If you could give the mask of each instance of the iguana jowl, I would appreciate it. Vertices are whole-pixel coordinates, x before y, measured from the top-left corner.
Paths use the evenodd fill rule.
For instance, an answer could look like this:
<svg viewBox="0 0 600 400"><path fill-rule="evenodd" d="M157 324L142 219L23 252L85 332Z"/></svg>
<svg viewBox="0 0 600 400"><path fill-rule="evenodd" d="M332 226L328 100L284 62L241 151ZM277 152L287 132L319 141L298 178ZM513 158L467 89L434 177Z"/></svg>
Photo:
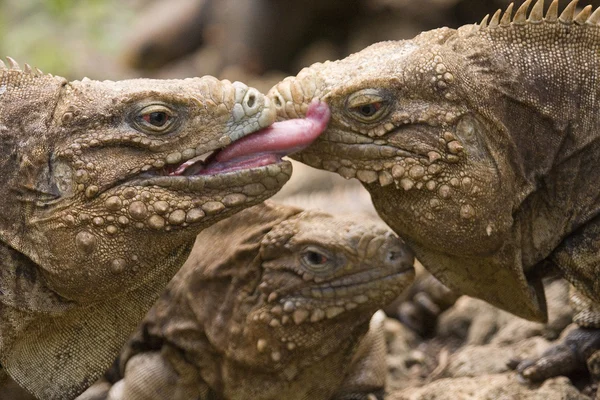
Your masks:
<svg viewBox="0 0 600 400"><path fill-rule="evenodd" d="M120 378L110 390L107 400L236 399L278 399L295 400L368 399L369 394L382 400L386 373L385 346L380 316L370 326L369 321L377 309L396 297L414 278L413 254L384 224L357 220L353 216L335 217L320 211L308 210L266 202L241 212L200 233L190 257L144 320L121 354L119 362Z"/></svg>
<svg viewBox="0 0 600 400"><path fill-rule="evenodd" d="M559 16L557 0L552 3L544 16L544 1L538 1L527 13L532 1L526 1L512 16L512 6L477 25L467 25L456 30L444 28L422 33L411 40L379 43L339 61L313 65L274 87L269 94L279 109L279 119L301 117L314 99L325 101L331 109L331 121L320 139L296 157L305 163L363 181L381 217L414 248L417 258L440 280L451 287L526 318L541 320L547 318L540 277L556 266L579 292L580 309L574 320L583 328L572 333L560 353L544 360L587 358L600 344L598 309L600 302L598 270L600 263L600 175L598 171L600 156L600 11L587 7L575 14L576 2L571 2ZM521 367L524 376L534 379L566 372L542 363L532 368Z"/></svg>
<svg viewBox="0 0 600 400"><path fill-rule="evenodd" d="M272 195L288 180L292 167L280 157L288 148L303 145L294 141L274 141L265 133L234 157L220 156L219 150L238 139L273 123L276 114L268 99L251 87L207 77L182 80L70 81L19 66L10 58L8 67L0 63L0 198L3 204L0 219L0 364L15 380L42 399L66 399L74 397L106 370L128 337L163 288L186 259L199 230Z"/></svg>

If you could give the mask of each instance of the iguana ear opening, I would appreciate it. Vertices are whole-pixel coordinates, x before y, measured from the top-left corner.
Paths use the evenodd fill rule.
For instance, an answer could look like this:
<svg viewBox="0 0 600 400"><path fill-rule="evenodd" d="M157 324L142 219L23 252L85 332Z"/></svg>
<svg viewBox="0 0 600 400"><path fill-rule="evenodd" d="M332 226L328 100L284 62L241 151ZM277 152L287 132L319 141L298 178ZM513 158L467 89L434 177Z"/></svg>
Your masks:
<svg viewBox="0 0 600 400"><path fill-rule="evenodd" d="M484 142L483 138L487 133L487 128L471 114L466 114L459 119L456 125L455 132L458 139L469 159L480 161L488 161L489 163L490 157L489 152Z"/></svg>

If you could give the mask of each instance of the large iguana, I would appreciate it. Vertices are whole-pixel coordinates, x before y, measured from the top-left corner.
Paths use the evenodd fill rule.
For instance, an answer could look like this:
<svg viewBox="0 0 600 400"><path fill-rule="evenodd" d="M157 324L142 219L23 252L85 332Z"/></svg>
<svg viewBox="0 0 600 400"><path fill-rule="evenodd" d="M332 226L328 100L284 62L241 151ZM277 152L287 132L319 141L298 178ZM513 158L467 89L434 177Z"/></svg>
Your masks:
<svg viewBox="0 0 600 400"><path fill-rule="evenodd" d="M266 132L234 157L220 156L219 149L274 122L275 112L268 99L251 87L207 77L182 80L70 81L25 66L22 70L11 58L8 66L0 63L0 198L3 204L0 219L0 365L20 384L42 399L66 399L74 397L106 370L128 337L164 287L186 259L198 231L242 209L255 204L274 194L290 178L290 162L281 162L281 155L303 144L294 140L275 140Z"/></svg>
<svg viewBox="0 0 600 400"><path fill-rule="evenodd" d="M228 399L279 399L294 400L367 399L370 393L382 399L386 373L385 346L380 318L368 324L374 312L398 295L414 278L412 252L383 224L356 220L353 216L335 217L320 211L309 211L268 202L243 211L201 232L190 257L144 320L122 353L118 364L120 380L114 384L108 395L109 400Z"/></svg>
<svg viewBox="0 0 600 400"><path fill-rule="evenodd" d="M315 98L328 104L332 113L329 126L315 143L296 157L309 165L359 179L370 193L378 213L414 250L418 259L442 282L459 291L483 300L527 319L546 320L546 310L541 278L555 267L577 288L575 321L581 326L536 364L522 363L519 371L531 380L572 371L600 347L600 173L600 11L587 7L575 14L577 1L571 2L559 16L557 0L552 3L544 15L544 2L526 1L512 16L512 5L477 24L454 29L444 28L425 32L410 40L378 43L339 61L316 64L275 86L270 93L282 119L301 117Z"/></svg>

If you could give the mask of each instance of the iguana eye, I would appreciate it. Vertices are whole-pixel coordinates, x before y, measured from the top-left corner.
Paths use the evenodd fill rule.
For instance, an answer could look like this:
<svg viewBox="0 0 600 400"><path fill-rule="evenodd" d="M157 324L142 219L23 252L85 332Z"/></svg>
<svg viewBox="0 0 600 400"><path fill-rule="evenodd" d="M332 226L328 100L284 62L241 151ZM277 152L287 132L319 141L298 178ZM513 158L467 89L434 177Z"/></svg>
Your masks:
<svg viewBox="0 0 600 400"><path fill-rule="evenodd" d="M170 116L165 112L157 111L159 112L152 112L148 114L143 115L142 118L147 122L152 125L157 127L161 127L165 124L167 123L170 118Z"/></svg>
<svg viewBox="0 0 600 400"><path fill-rule="evenodd" d="M327 263L328 259L327 257L317 252L311 251L309 251L304 254L304 259L308 264L313 265L322 265L326 263Z"/></svg>
<svg viewBox="0 0 600 400"><path fill-rule="evenodd" d="M308 269L313 272L329 272L332 268L334 264L334 260L327 254L321 250L314 247L315 246L310 246L302 251L300 258L303 265Z"/></svg>
<svg viewBox="0 0 600 400"><path fill-rule="evenodd" d="M359 106L360 107L355 107L355 110L360 113L363 117L371 117L376 114L383 105L382 102L377 102L375 103L367 104Z"/></svg>
<svg viewBox="0 0 600 400"><path fill-rule="evenodd" d="M347 98L346 107L348 113L352 118L361 122L374 122L382 118L387 115L389 103L379 91L374 89L365 89L354 93Z"/></svg>
<svg viewBox="0 0 600 400"><path fill-rule="evenodd" d="M136 124L143 132L154 134L159 134L166 133L173 125L176 116L174 112L166 106L160 105L151 105L143 108L138 114L136 120Z"/></svg>

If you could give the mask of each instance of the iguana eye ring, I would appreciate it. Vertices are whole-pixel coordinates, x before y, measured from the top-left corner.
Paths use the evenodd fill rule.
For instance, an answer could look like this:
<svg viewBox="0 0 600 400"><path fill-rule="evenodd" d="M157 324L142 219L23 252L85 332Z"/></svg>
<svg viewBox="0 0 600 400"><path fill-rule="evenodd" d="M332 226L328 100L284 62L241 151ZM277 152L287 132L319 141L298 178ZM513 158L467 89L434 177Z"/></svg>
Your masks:
<svg viewBox="0 0 600 400"><path fill-rule="evenodd" d="M330 272L334 263L334 259L326 253L319 249L314 246L308 246L300 255L300 259L303 265L312 272Z"/></svg>
<svg viewBox="0 0 600 400"><path fill-rule="evenodd" d="M176 118L175 113L169 108L163 105L157 104L150 105L143 108L139 111L135 120L137 127L144 132L152 134L163 134L170 130Z"/></svg>
<svg viewBox="0 0 600 400"><path fill-rule="evenodd" d="M389 103L384 95L378 89L364 89L350 95L347 99L346 104L346 109L349 116L358 121L368 123L377 121L387 115L389 108Z"/></svg>

